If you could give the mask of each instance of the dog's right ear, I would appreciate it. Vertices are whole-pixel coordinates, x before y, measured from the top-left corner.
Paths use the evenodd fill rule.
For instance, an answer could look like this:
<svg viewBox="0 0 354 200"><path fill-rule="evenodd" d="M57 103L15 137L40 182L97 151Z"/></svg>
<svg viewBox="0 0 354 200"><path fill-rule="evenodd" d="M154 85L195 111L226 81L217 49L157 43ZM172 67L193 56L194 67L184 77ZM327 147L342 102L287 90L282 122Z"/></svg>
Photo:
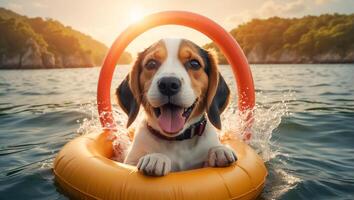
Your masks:
<svg viewBox="0 0 354 200"><path fill-rule="evenodd" d="M116 90L116 94L118 101L118 103L123 110L128 116L128 118L127 127L128 127L133 123L137 116L140 108L141 97L140 90L139 78L141 61L142 59L142 54L139 54L137 59L134 64L131 71L126 77Z"/></svg>

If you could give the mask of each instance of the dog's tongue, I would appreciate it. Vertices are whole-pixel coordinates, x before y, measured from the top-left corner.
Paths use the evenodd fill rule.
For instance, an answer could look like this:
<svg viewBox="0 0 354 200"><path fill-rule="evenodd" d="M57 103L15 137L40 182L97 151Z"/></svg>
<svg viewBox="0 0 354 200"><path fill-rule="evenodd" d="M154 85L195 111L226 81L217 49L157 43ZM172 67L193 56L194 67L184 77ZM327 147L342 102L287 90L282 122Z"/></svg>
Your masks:
<svg viewBox="0 0 354 200"><path fill-rule="evenodd" d="M162 106L160 110L161 112L160 116L158 118L158 123L160 127L164 132L172 134L176 133L182 129L183 129L184 124L185 122L185 118L182 116L183 112L183 108L169 104L170 105L166 105Z"/></svg>

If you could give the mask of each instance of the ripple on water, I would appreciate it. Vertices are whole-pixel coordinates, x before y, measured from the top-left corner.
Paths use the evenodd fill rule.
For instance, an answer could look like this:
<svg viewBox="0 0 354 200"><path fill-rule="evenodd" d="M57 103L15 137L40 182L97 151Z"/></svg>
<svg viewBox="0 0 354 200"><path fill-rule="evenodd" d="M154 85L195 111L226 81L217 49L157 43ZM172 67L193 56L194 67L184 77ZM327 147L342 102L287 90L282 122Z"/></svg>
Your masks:
<svg viewBox="0 0 354 200"><path fill-rule="evenodd" d="M251 144L264 159L269 172L265 188L260 199L353 199L354 179L353 175L354 159L353 135L354 125L354 94L353 83L354 65L253 65L252 69L257 91L257 106L254 111L255 117ZM83 69L34 70L22 71L0 71L0 78L0 199L66 199L55 184L53 175L51 171L53 159L63 145L78 135L100 130L95 101L97 81L99 72L99 68ZM237 124L237 106L233 101L223 116L223 128L243 133L245 123ZM221 66L222 73L230 85L232 93L237 90L229 66ZM114 86L118 85L128 71L129 67L118 67L113 82ZM119 124L123 126L126 121L126 116L115 108L114 113Z"/></svg>

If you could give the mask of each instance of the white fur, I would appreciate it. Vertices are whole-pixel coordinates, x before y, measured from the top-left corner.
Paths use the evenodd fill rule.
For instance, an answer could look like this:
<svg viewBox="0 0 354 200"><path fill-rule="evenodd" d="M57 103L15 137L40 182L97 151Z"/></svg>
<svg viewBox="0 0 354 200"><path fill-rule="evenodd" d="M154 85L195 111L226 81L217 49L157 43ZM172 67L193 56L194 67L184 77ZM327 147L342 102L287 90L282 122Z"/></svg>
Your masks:
<svg viewBox="0 0 354 200"><path fill-rule="evenodd" d="M164 104L168 103L168 98L160 93L158 87L158 82L162 77L171 76L175 77L181 80L182 85L179 93L171 97L170 96L170 101L175 104L180 106L186 108L190 107L195 101L197 97L192 88L191 80L184 66L178 58L179 47L181 43L182 39L169 38L163 40L167 51L167 57L161 65L157 71L154 76L150 87L147 93L147 98L150 104L154 107L159 107ZM155 119L147 118L146 119L149 125L155 129L159 131L166 136L174 136L179 134L178 132L174 135L168 135L164 134L160 127L158 125ZM179 132L182 132L186 129L192 124L198 121L201 116L199 116L194 119L190 119L185 125L183 129Z"/></svg>
<svg viewBox="0 0 354 200"><path fill-rule="evenodd" d="M143 121L141 125L137 130L133 143L125 161L128 164L136 165L141 157L148 153L152 152L157 153L161 153L169 157L172 163L172 171L177 171L202 167L204 162L207 161L209 148L221 145L218 138L216 133L213 127L212 127L208 122L204 134L200 136L196 136L190 139L179 141L170 141L161 139L157 137L150 133L146 126L146 121Z"/></svg>
<svg viewBox="0 0 354 200"><path fill-rule="evenodd" d="M219 167L228 166L236 161L236 156L232 150L222 145L219 140L215 129L208 121L207 123L204 132L201 136L194 136L193 138L180 141L171 141L162 139L150 133L147 128L147 124L163 133L157 124L155 119L145 117L136 131L133 143L129 152L124 162L133 165L137 165L138 170L148 175L157 176L162 176L167 174L171 171L179 171L200 168L204 166ZM162 77L169 76L173 76L179 78L183 84L180 92L172 97L172 102L186 108L191 106L197 98L192 87L190 78L185 68L178 58L178 50L182 39L165 39L164 41L167 51L167 57L158 70L153 78L152 83L147 93L147 98L150 104L154 107L158 107L168 102L166 96L160 94L157 85L158 80ZM188 121L180 132L182 132L192 124L198 121L202 116L198 116Z"/></svg>
<svg viewBox="0 0 354 200"><path fill-rule="evenodd" d="M196 95L195 95L191 85L191 80L184 66L178 58L178 52L180 44L182 40L180 39L164 39L165 46L167 50L167 57L165 61L161 65L154 76L151 86L147 93L147 98L150 104L154 107L158 107L168 102L168 98L165 96L160 94L157 82L163 77L170 76L175 77L181 80L182 84L181 91L177 94L171 97L171 102L175 104L186 108L192 105L196 99Z"/></svg>

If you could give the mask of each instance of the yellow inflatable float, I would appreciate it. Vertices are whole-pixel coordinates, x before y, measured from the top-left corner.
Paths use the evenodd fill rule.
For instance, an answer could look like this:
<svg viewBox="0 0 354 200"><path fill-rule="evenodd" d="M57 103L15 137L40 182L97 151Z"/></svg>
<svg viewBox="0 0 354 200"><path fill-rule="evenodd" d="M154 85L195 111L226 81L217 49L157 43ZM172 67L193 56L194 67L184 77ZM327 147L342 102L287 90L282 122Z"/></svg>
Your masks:
<svg viewBox="0 0 354 200"><path fill-rule="evenodd" d="M172 173L163 177L152 177L146 176L138 172L135 167L112 161L111 158L113 153L111 140L107 140L107 136L111 133L107 131L100 134L93 133L79 137L68 143L58 155L54 164L54 172L56 180L64 191L71 197L77 199L105 199L109 200L118 199L124 200L135 199L145 199L160 200L173 199L177 200L181 199L190 200L200 199L204 200L211 199L254 199L259 195L263 188L267 172L262 160L250 147L240 140L229 140L224 142L236 151L238 158L237 164L226 168L203 168L194 170Z"/></svg>
<svg viewBox="0 0 354 200"><path fill-rule="evenodd" d="M207 18L194 13L179 11L167 11L149 16L138 23L132 25L118 37L108 53L102 67L98 86L97 99L99 115L104 131L100 133L92 133L78 137L64 146L55 159L53 170L57 182L69 197L77 199L119 199L123 200L138 199L151 199L155 200L170 199L183 199L187 200L198 199L240 199L244 200L257 198L263 189L267 175L267 171L261 158L245 143L239 139L230 139L223 141L224 145L229 145L236 153L238 157L236 164L225 168L207 168L171 173L163 177L148 177L138 172L135 166L131 166L111 160L113 153L112 141L108 139L111 134L120 127L115 124L111 110L110 88L115 65L121 54L129 43L136 37L147 30L160 25L173 24L191 27L205 34L219 46L232 67L237 83L239 96L238 103L240 112L253 108L255 101L253 79L245 56L235 40L219 25Z"/></svg>

